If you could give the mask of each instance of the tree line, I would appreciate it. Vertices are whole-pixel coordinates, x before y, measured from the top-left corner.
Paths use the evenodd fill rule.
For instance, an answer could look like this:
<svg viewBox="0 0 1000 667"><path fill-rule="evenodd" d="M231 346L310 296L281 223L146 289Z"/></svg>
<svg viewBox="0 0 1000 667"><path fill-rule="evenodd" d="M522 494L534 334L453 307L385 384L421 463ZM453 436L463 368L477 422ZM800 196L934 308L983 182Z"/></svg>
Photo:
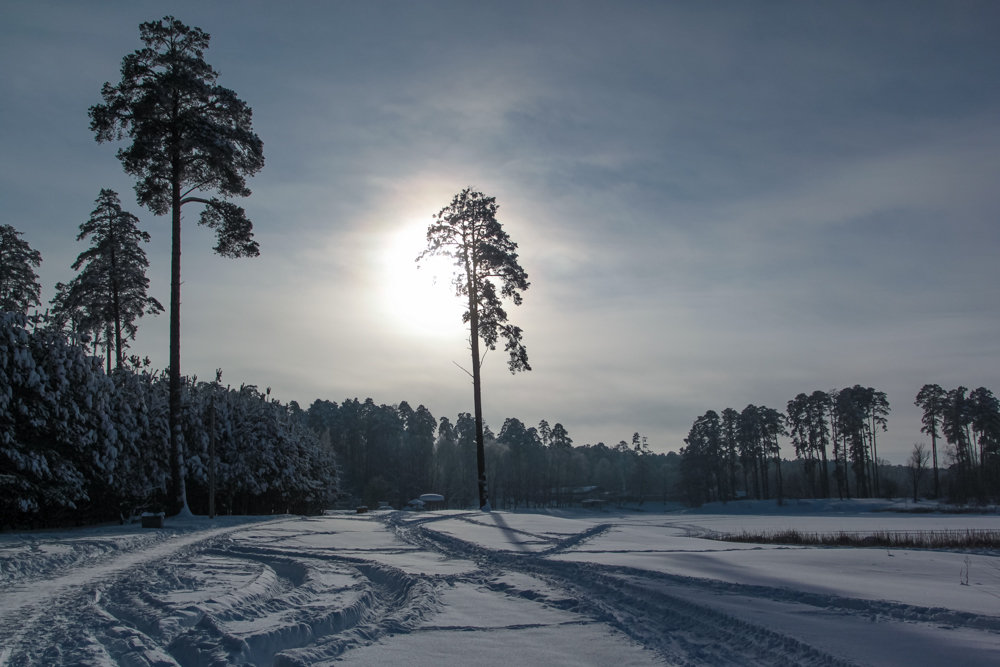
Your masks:
<svg viewBox="0 0 1000 667"><path fill-rule="evenodd" d="M960 501L975 499L997 498L1000 494L1000 402L988 388L980 387L971 391L962 386L946 390L936 384L925 384L916 396L915 404L922 409L922 431L931 438L935 496L939 495L942 485L939 478L938 451L939 439L944 442L950 466L947 488L948 495ZM917 460L917 451L915 447L913 459Z"/></svg>
<svg viewBox="0 0 1000 667"><path fill-rule="evenodd" d="M469 413L460 413L454 421L446 416L436 420L423 404L414 409L405 400L397 405L376 404L371 398L362 401L356 398L338 403L319 399L307 409L307 421L334 449L342 466L341 488L346 500L373 506L384 501L398 509L425 492L441 493L449 507L465 508L479 505L476 417ZM677 454L653 454L644 438L635 433L630 444L623 441L612 447L603 444L575 446L564 425L543 420L536 426L528 426L516 418L507 418L496 434L487 424L483 426L486 460L486 474L494 507L509 509L567 505L588 498L613 503L663 501L676 483Z"/></svg>
<svg viewBox="0 0 1000 667"><path fill-rule="evenodd" d="M890 407L885 393L870 387L856 385L838 390L801 393L787 402L785 411L750 404L740 412L728 407L720 413L710 410L695 420L680 452L682 488L689 502L696 504L747 497L783 499L784 468L789 467L781 452L779 437L789 439L803 479L799 494L820 498L880 497L897 489L883 486L881 475L886 466L878 454L879 433L886 432ZM923 409L922 429L931 439L934 499L945 496L957 501L984 500L1000 497L1000 404L990 390L981 387L971 392L963 386L949 391L930 383L919 390L914 403ZM927 459L924 443L916 443L908 461L915 498ZM939 440L947 447L939 457ZM940 483L945 472L948 484ZM941 470L945 458L949 467Z"/></svg>

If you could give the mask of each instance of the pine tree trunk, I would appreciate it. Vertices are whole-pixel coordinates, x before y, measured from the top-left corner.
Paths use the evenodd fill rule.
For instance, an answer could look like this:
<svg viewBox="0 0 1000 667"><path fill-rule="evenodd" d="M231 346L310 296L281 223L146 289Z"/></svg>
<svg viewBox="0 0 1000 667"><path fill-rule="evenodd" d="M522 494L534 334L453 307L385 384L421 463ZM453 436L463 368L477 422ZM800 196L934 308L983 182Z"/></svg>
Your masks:
<svg viewBox="0 0 1000 667"><path fill-rule="evenodd" d="M938 461L936 441L936 434L933 430L931 434L932 438L933 473L934 481L934 497L935 499L939 498L939 482Z"/></svg>
<svg viewBox="0 0 1000 667"><path fill-rule="evenodd" d="M180 286L181 264L181 218L180 167L175 163L172 190L172 235L169 344L169 418L171 487L169 497L174 505L172 509L174 513L179 512L186 506L186 492L184 480L183 454L181 444L181 425L180 421L181 405L180 344Z"/></svg>
<svg viewBox="0 0 1000 667"><path fill-rule="evenodd" d="M848 500L851 498L850 487L850 482L849 478L850 468L848 453L848 442L846 434L844 438L842 450L843 464L843 478L844 494Z"/></svg>
<svg viewBox="0 0 1000 667"><path fill-rule="evenodd" d="M106 326L104 334L105 342L105 351L106 373L110 377L112 368L111 363L112 348L111 333L110 327Z"/></svg>
<svg viewBox="0 0 1000 667"><path fill-rule="evenodd" d="M781 468L781 462L780 453L777 447L777 440L775 440L775 461L776 471L777 493L777 500L779 505L783 505L783 484Z"/></svg>
<svg viewBox="0 0 1000 667"><path fill-rule="evenodd" d="M116 314L115 316L115 340L116 362L116 368L120 369L123 364L122 339L121 334L121 328L120 315ZM119 309L116 302L115 310L117 314Z"/></svg>
<svg viewBox="0 0 1000 667"><path fill-rule="evenodd" d="M474 298L475 291L470 289L470 334L473 376L474 404L476 431L477 477L480 510L489 506L485 466L484 427L483 423L481 389L480 358L478 326L478 312Z"/></svg>
<svg viewBox="0 0 1000 667"><path fill-rule="evenodd" d="M873 497L877 497L881 495L880 488L880 482L877 451L877 441L876 434L877 424L873 413L871 417L871 444L873 463Z"/></svg>
<svg viewBox="0 0 1000 667"><path fill-rule="evenodd" d="M121 310L120 287L118 279L118 273L119 269L115 250L115 246L119 241L113 238L111 245L111 274L112 304L115 335L115 346L116 368L121 369L123 362L122 342L121 333Z"/></svg>
<svg viewBox="0 0 1000 667"><path fill-rule="evenodd" d="M820 451L821 452L822 468L821 493L823 498L829 498L830 494L829 485L829 478L827 454L825 445L823 445Z"/></svg>
<svg viewBox="0 0 1000 667"><path fill-rule="evenodd" d="M762 442L760 446L761 452L758 459L758 464L760 468L761 486L761 495L762 499L770 499L769 471L768 468L766 455L763 451L763 445Z"/></svg>
<svg viewBox="0 0 1000 667"><path fill-rule="evenodd" d="M209 421L209 487L208 508L209 518L215 518L216 510L215 506L216 484L216 425L215 388L213 385L209 408L210 412Z"/></svg>

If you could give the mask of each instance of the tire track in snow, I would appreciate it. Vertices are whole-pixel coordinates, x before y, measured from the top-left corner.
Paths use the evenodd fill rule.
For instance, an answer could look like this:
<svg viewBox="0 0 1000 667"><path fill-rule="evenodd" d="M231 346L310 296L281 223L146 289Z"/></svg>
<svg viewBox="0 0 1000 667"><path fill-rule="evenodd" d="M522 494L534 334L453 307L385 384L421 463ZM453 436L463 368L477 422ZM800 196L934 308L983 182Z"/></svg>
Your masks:
<svg viewBox="0 0 1000 667"><path fill-rule="evenodd" d="M101 606L104 590L117 582L133 578L149 564L224 539L230 533L246 527L246 521L216 528L189 531L165 529L149 539L142 538L130 540L124 549L119 548L93 563L86 548L83 556L69 555L58 562L71 564L57 576L24 576L24 583L0 592L0 645L6 649L6 656L0 665L70 664L104 662L111 659L103 643L88 632L89 620L96 619L98 627L116 632L112 617ZM176 664L139 632L128 630L125 642L133 647L132 652L147 650L150 659L135 664ZM295 520L285 517L255 524L262 525ZM36 572L55 572L55 567L37 566Z"/></svg>
<svg viewBox="0 0 1000 667"><path fill-rule="evenodd" d="M578 604L554 604L587 615L587 604L594 604L590 616L605 620L673 662L695 664L851 664L852 655L864 661L869 654L852 650L854 643L837 642L826 629L829 616L840 616L843 627L849 627L860 645L898 646L896 653L920 661L934 660L955 631L964 638L948 650L953 659L965 664L995 664L995 658L979 647L996 644L991 637L1000 633L1000 616L949 609L780 588L682 576L651 570L547 558L561 550L530 554L491 550L442 533L403 524L395 528L402 538L456 557L474 558L482 567L526 572L563 588ZM644 627L654 621L655 632Z"/></svg>
<svg viewBox="0 0 1000 667"><path fill-rule="evenodd" d="M599 565L546 559L544 555L496 551L441 533L428 530L421 523L407 524L390 514L386 522L403 540L453 557L474 560L481 568L496 572L515 571L535 576L565 591L565 598L549 603L611 625L642 645L654 650L671 664L690 665L813 665L819 667L846 665L851 663L796 639L762 626L746 622L703 605L642 584L637 574L631 581ZM603 524L564 540L547 553L565 550L609 529L611 525Z"/></svg>
<svg viewBox="0 0 1000 667"><path fill-rule="evenodd" d="M927 607L876 599L863 599L784 588L747 584L741 584L711 579L702 579L624 566L600 566L606 571L624 578L637 577L677 586L707 591L723 595L737 595L805 605L821 610L845 614L863 615L902 622L915 622L969 628L1000 634L1000 617L939 607Z"/></svg>
<svg viewBox="0 0 1000 667"><path fill-rule="evenodd" d="M410 632L437 610L439 578L417 576L363 557L339 556L324 549L314 551L281 547L282 537L242 544L232 541L227 534L247 526L233 526L170 538L155 546L137 545L84 574L81 567L70 574L31 582L34 588L2 612L7 621L0 629L0 666L52 664L110 664L156 666L238 664L306 665L334 659L343 652L391 634ZM201 594L206 586L226 589Z"/></svg>
<svg viewBox="0 0 1000 667"><path fill-rule="evenodd" d="M279 667L305 667L337 658L350 649L373 643L389 635L411 632L438 608L437 586L427 578L409 575L395 568L368 563L357 566L373 586L371 591L357 611L355 622L348 627L335 629L320 636L312 643L301 648L283 651L277 655L274 664Z"/></svg>
<svg viewBox="0 0 1000 667"><path fill-rule="evenodd" d="M431 613L438 603L433 584L424 578L408 574L399 569L360 558L327 553L306 553L296 556L320 562L333 563L351 568L362 577L364 592L356 603L346 609L335 611L333 621L317 627L310 642L283 648L275 658L275 665L307 665L334 658L351 648L376 641L387 634L409 631Z"/></svg>
<svg viewBox="0 0 1000 667"><path fill-rule="evenodd" d="M598 524L588 529L561 539L552 537L548 535L540 535L521 529L514 528L506 525L499 525L500 529L507 535L517 535L532 538L535 542L552 543L552 545L538 552L539 555L548 555L568 550L574 548L583 542L598 536L612 528L613 524ZM498 527L496 523L491 523L481 520L484 515L480 512L460 515L445 515L440 517L422 518L408 523L412 525L425 526L430 523L444 519L457 519L481 527L493 528ZM497 514L492 514L495 522L500 521Z"/></svg>
<svg viewBox="0 0 1000 667"><path fill-rule="evenodd" d="M799 664L821 666L848 664L849 653L776 620L783 615L811 616L814 627L822 627L825 615L842 614L865 637L899 637L916 623L946 633L937 626L961 628L964 633L1000 633L1000 617L762 586L745 585L634 568L565 560L559 557L615 526L604 523L570 535L521 531L517 534L549 545L544 551L524 552L491 549L433 530L435 522L455 515L416 519L401 513L376 517L402 540L427 552L478 563L479 569L455 574L415 574L378 562L385 554L415 552L383 539L369 557L362 548L340 556L321 541L298 541L324 531L257 531L233 540L228 534L247 525L178 536L144 552L126 553L92 572L66 574L62 586L53 584L55 577L32 582L53 593L37 604L19 606L20 615L5 609L6 592L0 592L0 609L22 627L0 624L0 666L45 664L212 665L248 662L299 667L351 658L344 652L400 634L446 629L482 631L480 626L439 626L427 623L442 609L446 586L456 583L574 613L580 622L612 627L672 664L697 665ZM4 641L13 631L24 637L16 646ZM544 626L514 624L499 629L518 630Z"/></svg>
<svg viewBox="0 0 1000 667"><path fill-rule="evenodd" d="M613 527L612 524L598 524L586 530L559 541L556 545L546 550L542 551L539 555L546 556L563 552L576 547L586 541L596 537L608 531Z"/></svg>
<svg viewBox="0 0 1000 667"><path fill-rule="evenodd" d="M247 563L263 568L261 576L237 591L179 608L152 609L149 615L159 627L149 631L181 665L251 664L304 665L335 658L345 651L396 632L408 632L432 613L437 601L433 583L395 568L337 554L231 544L208 548L201 556ZM347 570L354 574L355 583L348 587L329 587L323 578L341 575ZM123 596L120 609L123 616L134 615L142 605L133 597ZM179 630L173 633L163 631L163 626L171 624Z"/></svg>

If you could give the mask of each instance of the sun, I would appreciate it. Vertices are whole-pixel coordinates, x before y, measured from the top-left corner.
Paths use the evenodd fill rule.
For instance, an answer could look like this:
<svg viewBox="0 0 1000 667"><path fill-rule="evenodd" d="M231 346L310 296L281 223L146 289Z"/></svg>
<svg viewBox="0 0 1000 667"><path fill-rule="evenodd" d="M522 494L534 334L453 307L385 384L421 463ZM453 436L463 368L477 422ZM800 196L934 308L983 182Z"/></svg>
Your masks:
<svg viewBox="0 0 1000 667"><path fill-rule="evenodd" d="M380 269L384 306L392 317L409 334L440 338L461 336L463 331L461 299L455 295L452 283L453 265L450 259L441 257L425 258L418 266L414 259L426 248L426 229L429 222L409 221L393 231L388 237L381 255Z"/></svg>

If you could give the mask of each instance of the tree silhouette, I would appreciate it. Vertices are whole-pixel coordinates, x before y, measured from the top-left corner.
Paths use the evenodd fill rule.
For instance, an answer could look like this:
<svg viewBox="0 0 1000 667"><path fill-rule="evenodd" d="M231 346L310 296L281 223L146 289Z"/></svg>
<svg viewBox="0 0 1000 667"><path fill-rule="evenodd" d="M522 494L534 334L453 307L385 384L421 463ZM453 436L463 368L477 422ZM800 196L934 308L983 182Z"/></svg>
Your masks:
<svg viewBox="0 0 1000 667"><path fill-rule="evenodd" d="M80 343L82 335L87 332L90 325L82 300L79 288L76 286L77 280L75 279L67 283L57 282L55 286L56 293L50 303L49 318L49 324L55 329L60 330L69 329L68 334L70 342L75 345Z"/></svg>
<svg viewBox="0 0 1000 667"><path fill-rule="evenodd" d="M29 307L40 304L40 287L34 269L41 265L41 254L31 248L28 243L20 238L22 234L10 225L0 225L0 311L26 314Z"/></svg>
<svg viewBox="0 0 1000 667"><path fill-rule="evenodd" d="M109 189L102 189L96 202L96 207L87 221L81 224L77 241L91 237L91 246L79 255L71 268L81 271L71 285L67 296L70 304L84 304L90 330L113 332L113 336L106 335L105 342L109 351L107 362L110 368L110 348L114 348L116 367L121 368L123 361L123 332L125 339L134 339L137 329L134 321L144 314L155 314L163 311L162 305L154 298L147 296L149 281L146 275L148 260L140 242L149 242L149 234L138 228L138 218L122 209L117 192Z"/></svg>
<svg viewBox="0 0 1000 667"><path fill-rule="evenodd" d="M845 463L849 459L855 476L856 489L858 497L870 497L872 488L869 470L869 456L867 436L868 430L868 394L865 388L858 384L851 387L847 387L837 392L834 406L839 434L843 440L843 451Z"/></svg>
<svg viewBox="0 0 1000 667"><path fill-rule="evenodd" d="M724 467L726 471L727 498L735 498L737 483L737 472L739 468L739 413L732 408L727 407L721 412L720 431L722 454L724 458Z"/></svg>
<svg viewBox="0 0 1000 667"><path fill-rule="evenodd" d="M794 450L798 459L804 460L804 470L812 495L817 497L816 478L816 469L818 465L817 452L811 439L809 404L809 397L804 393L800 393L793 399L788 401L786 411L788 428Z"/></svg>
<svg viewBox="0 0 1000 667"><path fill-rule="evenodd" d="M825 392L817 390L810 394L800 393L787 404L786 424L797 456L804 461L804 469L810 489L815 497L819 491L823 497L829 497L829 489L827 463L827 447L830 433L827 419L830 408L830 396ZM820 488L816 487L816 470L820 467Z"/></svg>
<svg viewBox="0 0 1000 667"><path fill-rule="evenodd" d="M939 472L937 448L937 441L941 433L942 422L947 396L947 392L937 384L925 384L918 393L915 400L915 405L923 409L921 431L925 433L931 437L933 475L934 485L934 497L939 498Z"/></svg>
<svg viewBox="0 0 1000 667"><path fill-rule="evenodd" d="M946 440L953 448L952 454L956 465L960 484L959 494L960 500L964 501L971 487L973 467L974 463L971 444L971 435L970 431L971 419L970 403L967 395L968 389L962 385L946 392L942 417L942 432Z"/></svg>
<svg viewBox="0 0 1000 667"><path fill-rule="evenodd" d="M202 59L211 37L198 27L191 28L170 16L140 25L140 37L145 47L123 58L119 84L105 83L102 90L103 103L90 108L91 127L100 143L128 138L133 142L116 153L126 172L138 179L135 188L139 202L159 216L171 212L172 244L170 311L170 387L171 499L178 510L186 508L183 460L180 438L181 385L180 366L180 297L181 207L193 203L204 205L199 222L217 232L216 253L232 257L259 255L258 244L252 238L252 226L243 209L224 198L250 195L245 179L263 168L262 142L252 129L250 108L232 91L216 84L218 73ZM217 192L223 199L200 196L209 192Z"/></svg>
<svg viewBox="0 0 1000 667"><path fill-rule="evenodd" d="M830 395L822 390L816 390L808 396L807 411L810 425L809 434L813 449L819 451L822 464L822 489L823 497L829 497L829 482L827 448L830 443L831 437L828 419L832 406Z"/></svg>
<svg viewBox="0 0 1000 667"><path fill-rule="evenodd" d="M980 476L980 495L985 498L991 493L996 494L1000 489L1000 443L1000 402L988 388L980 387L971 392L969 397L971 424L975 447L978 452Z"/></svg>
<svg viewBox="0 0 1000 667"><path fill-rule="evenodd" d="M926 451L923 443L914 443L910 457L907 461L907 466L909 470L912 487L912 495L914 503L918 502L918 497L920 482L924 472L929 455Z"/></svg>
<svg viewBox="0 0 1000 667"><path fill-rule="evenodd" d="M740 413L738 430L739 436L739 450L741 463L745 468L749 469L753 476L755 498L769 498L767 466L767 462L761 420L761 410L753 404L748 404Z"/></svg>
<svg viewBox="0 0 1000 667"><path fill-rule="evenodd" d="M494 350L499 339L503 337L509 357L508 366L511 372L530 370L520 328L509 323L502 299L509 298L516 306L522 303L522 292L529 287L526 273L518 263L517 246L509 237L496 218L497 205L494 198L467 187L454 197L451 203L434 216L435 221L426 229L427 247L418 257L417 261L435 255L453 258L455 269L453 284L456 295L467 300L468 307L462 321L469 324L476 433L477 473L480 507L488 511L490 507L486 481L481 389L481 366L480 339L489 350ZM494 281L499 281L499 292Z"/></svg>

